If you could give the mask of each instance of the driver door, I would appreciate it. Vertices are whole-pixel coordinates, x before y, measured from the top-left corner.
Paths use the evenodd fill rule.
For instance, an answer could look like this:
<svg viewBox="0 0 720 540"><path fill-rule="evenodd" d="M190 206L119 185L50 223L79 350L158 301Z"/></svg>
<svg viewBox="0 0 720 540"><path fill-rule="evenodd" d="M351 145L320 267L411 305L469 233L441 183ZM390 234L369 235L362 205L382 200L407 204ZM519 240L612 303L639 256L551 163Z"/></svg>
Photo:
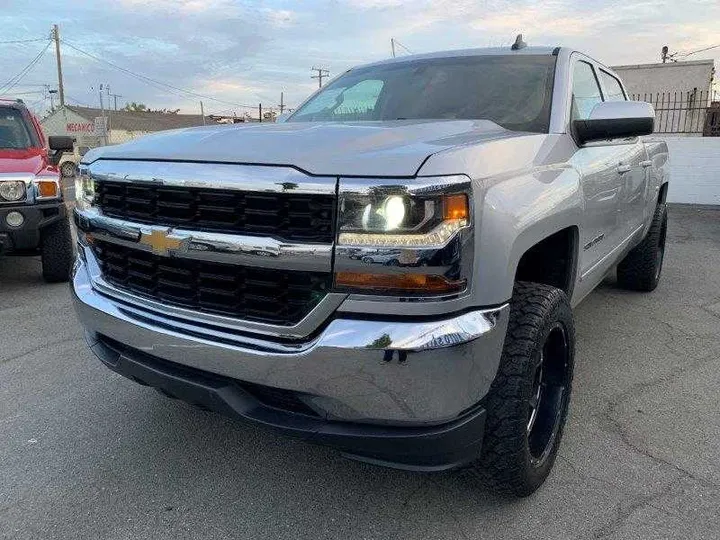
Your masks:
<svg viewBox="0 0 720 540"><path fill-rule="evenodd" d="M620 243L625 232L625 226L622 218L623 206L622 202L624 181L618 169L618 164L626 153L624 148L622 151L616 142L608 141L596 141L580 146L571 160L571 164L576 168L580 175L585 208L580 233L580 243L579 266L582 288L593 288L603 277L611 264L613 249ZM570 120L570 129L574 120L588 118L594 106L604 100L595 65L588 59L580 55L576 55L572 64L571 75L572 100Z"/></svg>

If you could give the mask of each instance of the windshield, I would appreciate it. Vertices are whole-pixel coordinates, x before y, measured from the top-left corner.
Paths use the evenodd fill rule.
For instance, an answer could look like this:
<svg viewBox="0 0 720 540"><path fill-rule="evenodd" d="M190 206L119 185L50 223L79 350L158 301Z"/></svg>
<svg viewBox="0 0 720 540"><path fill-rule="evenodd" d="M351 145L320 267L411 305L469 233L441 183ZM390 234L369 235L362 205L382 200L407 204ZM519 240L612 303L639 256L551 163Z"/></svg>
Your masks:
<svg viewBox="0 0 720 540"><path fill-rule="evenodd" d="M353 121L380 121L414 119L481 119L490 120L510 130L541 132L548 132L553 79L556 57L549 55L498 55L443 58L384 64L351 70L327 86L295 112L287 121L293 122L326 121L334 122Z"/></svg>
<svg viewBox="0 0 720 540"><path fill-rule="evenodd" d="M24 149L38 146L34 144L34 139L26 123L26 121L21 111L14 108L4 107L0 107L0 149Z"/></svg>

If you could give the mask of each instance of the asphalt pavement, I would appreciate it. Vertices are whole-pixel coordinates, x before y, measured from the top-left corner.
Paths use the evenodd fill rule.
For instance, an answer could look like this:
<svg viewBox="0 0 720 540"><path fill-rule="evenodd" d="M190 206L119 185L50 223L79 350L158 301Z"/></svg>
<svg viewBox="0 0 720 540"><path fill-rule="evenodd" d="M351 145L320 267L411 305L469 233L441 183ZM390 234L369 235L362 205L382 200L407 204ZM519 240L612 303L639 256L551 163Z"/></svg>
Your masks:
<svg viewBox="0 0 720 540"><path fill-rule="evenodd" d="M228 539L232 538L393 539L575 539L579 538L704 539L720 537L720 208L676 207L670 208L669 241L663 279L655 293L643 294L616 290L611 277L576 309L578 340L574 396L561 452L549 481L532 497L521 500L502 498L452 474L426 475L394 471L346 460L330 450L311 446L174 401L120 377L102 366L85 347L66 284L43 284L38 257L0 257L0 539Z"/></svg>

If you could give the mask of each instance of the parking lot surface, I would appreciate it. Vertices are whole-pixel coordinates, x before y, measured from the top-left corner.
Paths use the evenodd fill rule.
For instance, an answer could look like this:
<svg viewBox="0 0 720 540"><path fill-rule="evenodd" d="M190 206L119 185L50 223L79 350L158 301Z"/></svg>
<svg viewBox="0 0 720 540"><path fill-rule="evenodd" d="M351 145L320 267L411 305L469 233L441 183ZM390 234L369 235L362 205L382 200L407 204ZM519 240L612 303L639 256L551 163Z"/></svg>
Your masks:
<svg viewBox="0 0 720 540"><path fill-rule="evenodd" d="M435 539L720 538L720 245L720 208L671 207L664 276L658 289L649 295L616 290L611 277L576 309L578 343L574 392L569 421L555 470L543 488L530 498L519 500L501 498L451 474L425 475L388 470L346 460L330 450L307 445L182 404L120 377L101 365L87 349L71 305L67 285L46 285L41 280L39 258L0 257L0 538L44 539L65 538L133 539L238 538L386 539L403 538Z"/></svg>

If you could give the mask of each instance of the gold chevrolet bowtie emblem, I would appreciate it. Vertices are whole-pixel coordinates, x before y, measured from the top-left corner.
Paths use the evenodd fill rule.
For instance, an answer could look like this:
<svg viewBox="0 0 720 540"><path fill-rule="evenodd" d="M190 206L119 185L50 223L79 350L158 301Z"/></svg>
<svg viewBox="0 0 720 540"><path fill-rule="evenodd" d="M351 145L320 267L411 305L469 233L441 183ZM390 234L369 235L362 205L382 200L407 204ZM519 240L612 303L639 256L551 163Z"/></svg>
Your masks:
<svg viewBox="0 0 720 540"><path fill-rule="evenodd" d="M166 231L155 229L148 234L143 232L139 240L139 243L149 246L155 254L164 256L168 255L169 251L176 251L183 247L183 239L175 237L169 236L168 231Z"/></svg>

